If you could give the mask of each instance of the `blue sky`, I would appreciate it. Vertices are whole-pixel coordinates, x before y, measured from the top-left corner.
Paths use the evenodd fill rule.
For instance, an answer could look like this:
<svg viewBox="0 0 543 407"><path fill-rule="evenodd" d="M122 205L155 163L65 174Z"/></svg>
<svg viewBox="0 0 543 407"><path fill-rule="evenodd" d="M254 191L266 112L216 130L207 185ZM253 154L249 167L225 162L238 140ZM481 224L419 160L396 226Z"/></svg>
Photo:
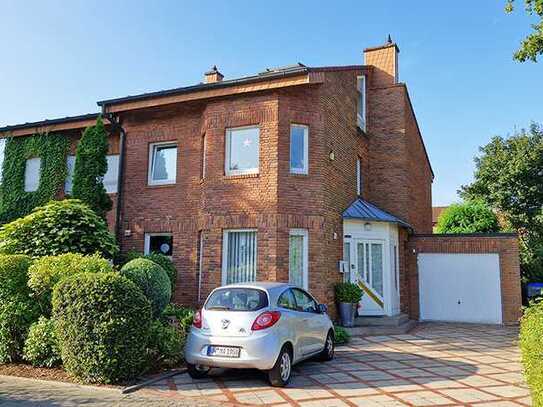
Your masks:
<svg viewBox="0 0 543 407"><path fill-rule="evenodd" d="M473 173L473 158L478 148L496 134L505 135L534 121L543 122L543 60L538 64L513 62L512 54L534 20L525 15L518 0L518 10L511 16L503 12L504 0L488 0L444 2L412 0L399 2L365 1L277 1L273 2L237 1L206 2L198 1L36 1L0 0L2 19L0 26L0 126L97 111L96 100L198 83L204 71L216 64L227 79L258 72L265 68L300 62L313 66L362 63L362 49L382 44L389 32L400 47L400 80L407 83L436 176L433 189L434 206L457 201L456 191L460 185L470 181Z"/></svg>

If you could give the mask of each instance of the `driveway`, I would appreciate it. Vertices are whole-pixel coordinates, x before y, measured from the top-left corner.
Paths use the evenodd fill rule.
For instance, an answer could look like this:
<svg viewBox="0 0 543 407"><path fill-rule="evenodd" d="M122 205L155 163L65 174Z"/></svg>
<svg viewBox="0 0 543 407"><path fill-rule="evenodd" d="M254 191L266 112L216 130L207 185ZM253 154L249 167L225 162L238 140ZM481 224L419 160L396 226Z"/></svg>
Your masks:
<svg viewBox="0 0 543 407"><path fill-rule="evenodd" d="M531 406L529 392L523 381L517 344L518 328L449 324L423 324L407 335L379 336L353 339L348 345L338 348L335 360L326 363L314 362L302 363L295 368L292 381L288 387L280 389L270 387L261 373L257 371L218 371L209 379L193 381L186 373L157 383L136 393L141 395L160 397L169 400L185 400L189 397L234 405L315 406L442 406L473 405L496 406Z"/></svg>

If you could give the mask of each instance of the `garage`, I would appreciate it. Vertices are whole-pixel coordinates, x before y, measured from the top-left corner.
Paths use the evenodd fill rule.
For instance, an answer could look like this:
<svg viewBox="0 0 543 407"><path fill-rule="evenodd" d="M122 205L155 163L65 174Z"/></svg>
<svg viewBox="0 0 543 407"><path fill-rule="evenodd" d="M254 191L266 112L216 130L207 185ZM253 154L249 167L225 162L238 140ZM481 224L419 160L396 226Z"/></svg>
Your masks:
<svg viewBox="0 0 543 407"><path fill-rule="evenodd" d="M464 322L498 324L502 324L502 309L499 256L497 253L474 254L454 253L419 253L417 257L419 276L420 319L430 321Z"/></svg>

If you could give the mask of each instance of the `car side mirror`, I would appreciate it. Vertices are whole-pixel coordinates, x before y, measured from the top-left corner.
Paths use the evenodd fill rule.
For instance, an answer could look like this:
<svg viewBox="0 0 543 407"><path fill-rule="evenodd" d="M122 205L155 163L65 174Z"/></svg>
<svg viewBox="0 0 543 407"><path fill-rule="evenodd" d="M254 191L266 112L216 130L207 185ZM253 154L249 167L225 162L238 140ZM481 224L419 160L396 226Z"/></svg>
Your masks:
<svg viewBox="0 0 543 407"><path fill-rule="evenodd" d="M318 309L319 313L323 314L327 313L328 309L327 305L325 304L318 304Z"/></svg>

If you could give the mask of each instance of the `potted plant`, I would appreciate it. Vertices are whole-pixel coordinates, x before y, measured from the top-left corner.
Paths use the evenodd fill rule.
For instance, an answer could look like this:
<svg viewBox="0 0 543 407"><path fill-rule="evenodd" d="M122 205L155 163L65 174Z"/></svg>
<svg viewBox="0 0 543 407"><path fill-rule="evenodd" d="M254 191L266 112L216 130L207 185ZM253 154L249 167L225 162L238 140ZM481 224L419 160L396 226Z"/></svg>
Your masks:
<svg viewBox="0 0 543 407"><path fill-rule="evenodd" d="M362 299L363 292L359 286L353 283L347 282L343 282L335 285L335 295L338 306L341 323L342 326L351 327L354 325L354 317L358 302Z"/></svg>

